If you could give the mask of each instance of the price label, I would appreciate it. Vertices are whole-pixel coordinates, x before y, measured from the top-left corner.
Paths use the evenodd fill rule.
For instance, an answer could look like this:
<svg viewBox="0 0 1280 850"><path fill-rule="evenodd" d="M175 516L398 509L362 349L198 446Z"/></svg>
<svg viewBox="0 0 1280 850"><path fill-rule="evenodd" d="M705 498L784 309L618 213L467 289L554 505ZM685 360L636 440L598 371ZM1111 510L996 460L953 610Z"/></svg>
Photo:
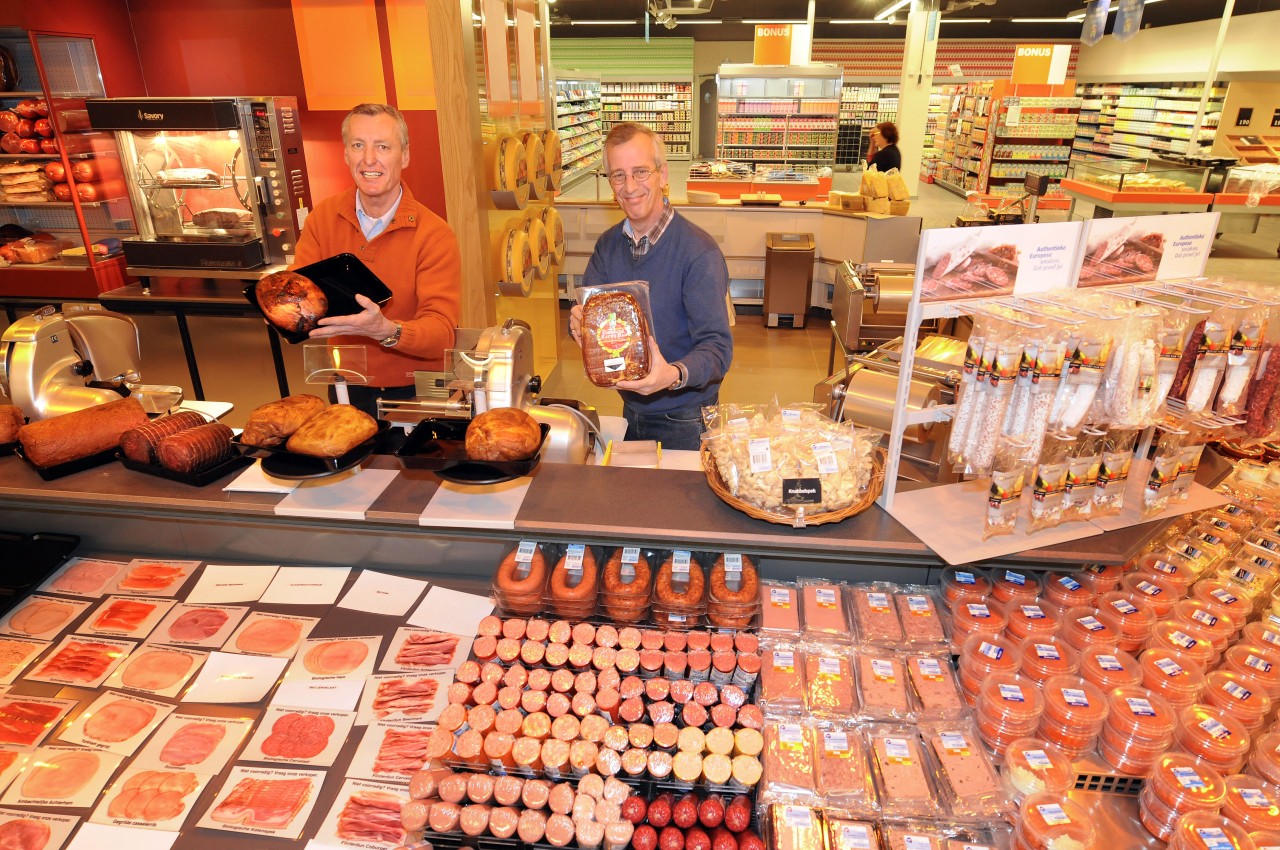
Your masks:
<svg viewBox="0 0 1280 850"><path fill-rule="evenodd" d="M1034 644L1036 655L1043 660L1060 660L1061 656L1059 650L1054 646L1050 644Z"/></svg>
<svg viewBox="0 0 1280 850"><path fill-rule="evenodd" d="M1097 657L1097 662L1103 670L1111 672L1120 672L1124 669L1122 664L1116 656L1104 654Z"/></svg>
<svg viewBox="0 0 1280 850"><path fill-rule="evenodd" d="M1126 702L1132 714L1143 717L1153 717L1157 714L1149 700L1140 698L1126 698Z"/></svg>
<svg viewBox="0 0 1280 850"><path fill-rule="evenodd" d="M1187 649L1194 648L1197 644L1196 639L1180 631L1176 631L1170 634L1169 639L1173 644L1182 648Z"/></svg>
<svg viewBox="0 0 1280 850"><path fill-rule="evenodd" d="M939 738L944 750L953 755L970 756L970 744L963 733L951 731L939 731Z"/></svg>
<svg viewBox="0 0 1280 850"><path fill-rule="evenodd" d="M991 617L990 609L985 604L977 603L971 603L966 605L969 615L975 619L987 619Z"/></svg>
<svg viewBox="0 0 1280 850"><path fill-rule="evenodd" d="M793 408L782 408L780 411L780 417L785 424L799 424L801 421L801 410Z"/></svg>
<svg viewBox="0 0 1280 850"><path fill-rule="evenodd" d="M1239 598L1235 596L1225 589L1221 588L1217 588L1209 593L1225 605L1233 605L1239 603Z"/></svg>
<svg viewBox="0 0 1280 850"><path fill-rule="evenodd" d="M566 550L565 559L565 566L567 571L572 572L581 572L583 569L583 564L585 553L585 544L569 544Z"/></svg>
<svg viewBox="0 0 1280 850"><path fill-rule="evenodd" d="M521 541L518 545L514 558L515 562L524 564L532 562L535 553L537 548L537 543L534 541Z"/></svg>
<svg viewBox="0 0 1280 850"><path fill-rule="evenodd" d="M998 660L1003 656L1004 652L1003 648L989 643L985 641L981 641L978 650L980 654L994 660Z"/></svg>
<svg viewBox="0 0 1280 850"><path fill-rule="evenodd" d="M1058 583L1069 591L1079 591L1083 586L1076 580L1070 576L1063 576L1058 579Z"/></svg>
<svg viewBox="0 0 1280 850"><path fill-rule="evenodd" d="M999 693L1002 699L1008 702L1025 702L1025 696L1021 688L1017 685L1001 684L999 687Z"/></svg>
<svg viewBox="0 0 1280 850"><path fill-rule="evenodd" d="M726 553L724 556L724 569L726 573L741 573L743 569L743 560L741 554L733 553Z"/></svg>
<svg viewBox="0 0 1280 850"><path fill-rule="evenodd" d="M1186 674L1184 669L1172 659L1160 659L1155 662L1155 666L1163 672L1167 677L1174 677Z"/></svg>
<svg viewBox="0 0 1280 850"><path fill-rule="evenodd" d="M676 624L685 624L688 620L688 616L684 614L668 613L668 622Z"/></svg>
<svg viewBox="0 0 1280 850"><path fill-rule="evenodd" d="M909 834L904 836L904 850L933 850L933 843L929 836Z"/></svg>
<svg viewBox="0 0 1280 850"><path fill-rule="evenodd" d="M850 757L850 751L848 737L847 733L843 731L823 731L823 744L824 752L830 755L841 758L846 758Z"/></svg>
<svg viewBox="0 0 1280 850"><path fill-rule="evenodd" d="M1095 632L1105 630L1104 624L1092 616L1086 616L1076 620L1080 625L1088 631Z"/></svg>
<svg viewBox="0 0 1280 850"><path fill-rule="evenodd" d="M1221 828L1211 827L1198 827L1195 831L1208 850L1233 850L1235 844Z"/></svg>
<svg viewBox="0 0 1280 850"><path fill-rule="evenodd" d="M1191 615L1193 620L1211 627L1218 623L1218 618L1207 611L1203 610L1194 610Z"/></svg>
<svg viewBox="0 0 1280 850"><path fill-rule="evenodd" d="M1036 605L1024 605L1020 607L1024 617L1030 620L1036 620L1045 619L1046 615L1042 608Z"/></svg>
<svg viewBox="0 0 1280 850"><path fill-rule="evenodd" d="M1028 766L1038 769L1048 769L1052 767L1052 762L1045 751L1037 749L1023 751L1023 756Z"/></svg>
<svg viewBox="0 0 1280 850"><path fill-rule="evenodd" d="M884 743L884 750L887 758L891 763L901 765L908 765L912 764L910 744L907 739L888 737L883 739Z"/></svg>
<svg viewBox="0 0 1280 850"><path fill-rule="evenodd" d="M1243 702L1248 700L1252 697L1252 692L1238 683L1233 681L1228 681L1223 683L1222 690L1234 698Z"/></svg>
<svg viewBox="0 0 1280 850"><path fill-rule="evenodd" d="M784 807L784 820L790 828L807 830L812 828L813 824L813 817L810 809L806 807L788 805Z"/></svg>
<svg viewBox="0 0 1280 850"><path fill-rule="evenodd" d="M1026 575L1014 571L1006 570L1004 574L1005 580L1017 586L1025 586L1027 581Z"/></svg>
<svg viewBox="0 0 1280 850"><path fill-rule="evenodd" d="M1206 788L1206 784L1202 777L1192 767L1172 767L1171 772L1175 779L1184 789L1193 790L1201 790Z"/></svg>
<svg viewBox="0 0 1280 850"><path fill-rule="evenodd" d="M820 657L818 660L818 672L820 676L838 678L841 674L841 664L839 658L831 657Z"/></svg>
<svg viewBox="0 0 1280 850"><path fill-rule="evenodd" d="M730 430L737 431L741 431L746 430L749 426L749 420L744 417L738 417L729 420L727 424Z"/></svg>
<svg viewBox="0 0 1280 850"><path fill-rule="evenodd" d="M1261 636L1263 641L1276 645L1280 645L1280 634L1277 633L1268 629L1264 629Z"/></svg>
<svg viewBox="0 0 1280 850"><path fill-rule="evenodd" d="M874 678L879 681L892 682L896 681L894 666L891 661L884 659L871 659L871 665Z"/></svg>
<svg viewBox="0 0 1280 850"><path fill-rule="evenodd" d="M775 649L773 653L773 668L781 672L793 673L795 663L793 650L785 650Z"/></svg>
<svg viewBox="0 0 1280 850"><path fill-rule="evenodd" d="M787 588L775 587L771 587L769 595L771 605L780 608L792 608L792 592Z"/></svg>
<svg viewBox="0 0 1280 850"><path fill-rule="evenodd" d="M833 588L815 588L815 601L819 607L830 608L835 608L837 605L837 591Z"/></svg>
<svg viewBox="0 0 1280 850"><path fill-rule="evenodd" d="M1242 800L1249 808L1262 809L1271 809L1272 803L1266 794L1261 789L1253 788L1240 788L1235 790L1237 790Z"/></svg>
<svg viewBox="0 0 1280 850"><path fill-rule="evenodd" d="M798 749L802 747L804 742L803 728L797 724L790 724L784 723L778 725L778 737L779 743L786 747Z"/></svg>
<svg viewBox="0 0 1280 850"><path fill-rule="evenodd" d="M690 571L691 557L691 553L687 550L674 550L672 554L672 572L673 576L688 576Z"/></svg>
<svg viewBox="0 0 1280 850"><path fill-rule="evenodd" d="M883 592L870 592L866 594L868 605L872 612L881 614L890 612L890 603L888 594Z"/></svg>
<svg viewBox="0 0 1280 850"><path fill-rule="evenodd" d="M843 845L851 850L873 850L872 839L870 827L864 824L855 824L843 823L841 827L841 836Z"/></svg>
<svg viewBox="0 0 1280 850"><path fill-rule="evenodd" d="M816 442L811 447L819 474L835 474L839 472L839 466L837 456L829 442Z"/></svg>
<svg viewBox="0 0 1280 850"><path fill-rule="evenodd" d="M975 576L973 573L965 571L957 571L954 575L954 579L957 584L968 585L976 585L976 580Z"/></svg>
<svg viewBox="0 0 1280 850"><path fill-rule="evenodd" d="M1136 585L1137 589L1146 595L1151 596L1158 596L1163 590L1157 586L1145 581L1141 581Z"/></svg>
<svg viewBox="0 0 1280 850"><path fill-rule="evenodd" d="M932 606L927 597L920 595L908 595L906 599L908 610L912 615L923 616L930 616L932 613Z"/></svg>
<svg viewBox="0 0 1280 850"><path fill-rule="evenodd" d="M1231 731L1223 724L1219 721L1213 718L1207 718L1196 725L1215 739L1221 741L1231 736Z"/></svg>
<svg viewBox="0 0 1280 850"><path fill-rule="evenodd" d="M940 663L935 659L922 657L916 659L917 668L924 679L930 681L941 681L944 677Z"/></svg>
<svg viewBox="0 0 1280 850"><path fill-rule="evenodd" d="M1250 653L1245 660L1245 665L1262 672L1269 673L1272 669L1272 664L1264 659Z"/></svg>
<svg viewBox="0 0 1280 850"><path fill-rule="evenodd" d="M769 438L753 438L748 441L749 463L751 472L759 474L771 471L773 467L770 442Z"/></svg>
<svg viewBox="0 0 1280 850"><path fill-rule="evenodd" d="M1035 807L1046 824L1050 826L1062 825L1071 823L1071 819L1065 812L1061 804L1039 804Z"/></svg>
<svg viewBox="0 0 1280 850"><path fill-rule="evenodd" d="M1110 602L1113 608L1123 615L1130 615L1138 613L1139 609L1126 599L1115 599Z"/></svg>
<svg viewBox="0 0 1280 850"><path fill-rule="evenodd" d="M1159 572L1167 574L1176 574L1178 570L1177 566L1166 561L1158 559L1152 564L1152 568Z"/></svg>
<svg viewBox="0 0 1280 850"><path fill-rule="evenodd" d="M1063 699L1068 705L1076 707L1089 707L1090 704L1085 691L1081 689L1063 688L1061 692Z"/></svg>
<svg viewBox="0 0 1280 850"><path fill-rule="evenodd" d="M640 556L640 547L630 546L632 547L623 547L620 560L623 565L634 565L638 564Z"/></svg>

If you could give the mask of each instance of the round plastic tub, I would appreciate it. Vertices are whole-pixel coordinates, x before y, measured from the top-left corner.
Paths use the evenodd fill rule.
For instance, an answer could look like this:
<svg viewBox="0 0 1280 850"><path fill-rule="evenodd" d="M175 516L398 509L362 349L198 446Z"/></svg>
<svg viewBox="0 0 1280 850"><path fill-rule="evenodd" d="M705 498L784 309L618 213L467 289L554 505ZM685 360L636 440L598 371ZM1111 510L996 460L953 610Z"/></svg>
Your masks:
<svg viewBox="0 0 1280 850"><path fill-rule="evenodd" d="M1055 675L1076 673L1079 668L1079 653L1059 635L1027 637L1020 645L1021 661L1020 672L1029 679L1035 682L1042 682Z"/></svg>
<svg viewBox="0 0 1280 850"><path fill-rule="evenodd" d="M1191 811L1217 811L1226 793L1226 785L1221 775L1213 768L1197 764L1190 756L1179 752L1158 758L1139 795L1140 819L1145 828L1158 839L1166 840L1171 836L1180 817Z"/></svg>
<svg viewBox="0 0 1280 850"><path fill-rule="evenodd" d="M1125 571L1125 567L1118 565L1092 565L1084 567L1081 572L1075 575L1078 581L1083 584L1093 592L1096 597L1108 592L1116 590Z"/></svg>
<svg viewBox="0 0 1280 850"><path fill-rule="evenodd" d="M1099 596L1096 603L1097 607L1111 614L1117 621L1121 635L1117 647L1129 652L1134 652L1140 649L1149 637L1158 618L1156 613L1145 596L1139 593L1118 590L1105 593Z"/></svg>
<svg viewBox="0 0 1280 850"><path fill-rule="evenodd" d="M984 682L977 701L977 719L980 735L991 749L1000 754L1013 741L1033 734L1038 726L1045 707L1045 699L1039 685L1026 677L1002 673L990 675Z"/></svg>
<svg viewBox="0 0 1280 850"><path fill-rule="evenodd" d="M1074 787L1076 774L1071 758L1055 745L1039 738L1022 738L1010 743L1005 751L1003 765L1000 772L1002 785L1016 804L1026 796L1044 792L1064 796Z"/></svg>
<svg viewBox="0 0 1280 850"><path fill-rule="evenodd" d="M1250 736L1240 721L1224 710L1208 705L1197 703L1182 709L1179 714L1179 727L1175 737L1178 748L1190 754L1200 762L1214 767L1226 774L1236 773L1243 764L1250 747Z"/></svg>
<svg viewBox="0 0 1280 850"><path fill-rule="evenodd" d="M1110 764L1126 774L1143 775L1166 750L1173 737L1177 724L1177 715L1174 708L1160 696L1145 688L1131 686L1116 688L1108 695L1109 713L1100 738L1099 751Z"/></svg>
<svg viewBox="0 0 1280 850"><path fill-rule="evenodd" d="M1106 719L1109 706L1102 690L1078 676L1054 676L1044 683L1045 708L1039 727L1038 737L1056 744L1071 757L1077 758L1091 749Z"/></svg>
<svg viewBox="0 0 1280 850"><path fill-rule="evenodd" d="M1208 705L1223 709L1236 718L1252 736L1264 726L1273 704L1271 699L1257 684L1256 680L1234 671L1220 669L1207 674L1205 687L1200 700Z"/></svg>
<svg viewBox="0 0 1280 850"><path fill-rule="evenodd" d="M1103 646L1089 646L1080 653L1080 676L1106 693L1116 687L1141 684L1142 678L1141 668L1136 659L1128 652Z"/></svg>
<svg viewBox="0 0 1280 850"><path fill-rule="evenodd" d="M998 601L1008 604L1013 603L1033 602L1041 595L1041 579L1037 574L1023 570L1000 569L992 572L993 587L991 595Z"/></svg>
<svg viewBox="0 0 1280 850"><path fill-rule="evenodd" d="M984 634L971 634L965 640L959 653L959 676L962 687L967 693L976 697L984 680L988 675L999 672L1006 673L1017 673L1021 662L1021 651L1016 644L1006 638L989 636Z"/></svg>
<svg viewBox="0 0 1280 850"><path fill-rule="evenodd" d="M1215 651L1220 653L1224 651L1235 636L1237 628L1233 617L1224 613L1219 607L1208 605L1201 600L1189 597L1181 600L1173 606L1170 615L1173 620L1197 627L1211 637Z"/></svg>
<svg viewBox="0 0 1280 850"><path fill-rule="evenodd" d="M1273 701L1280 699L1280 665L1271 660L1269 652L1248 642L1243 642L1230 647L1223 655L1223 668L1241 673L1258 681Z"/></svg>
<svg viewBox="0 0 1280 850"><path fill-rule="evenodd" d="M1247 761L1247 772L1270 782L1280 784L1280 732L1271 731L1258 737Z"/></svg>
<svg viewBox="0 0 1280 850"><path fill-rule="evenodd" d="M1133 572L1125 575L1121 581L1121 590L1145 599L1158 618L1166 616L1176 601L1184 596L1185 588L1166 581L1164 576L1156 574Z"/></svg>
<svg viewBox="0 0 1280 850"><path fill-rule="evenodd" d="M1028 795L1020 804L1015 839L1029 850L1051 850L1055 848L1071 848L1075 850L1090 850L1095 846L1096 838L1094 827L1086 810L1063 795L1049 792Z"/></svg>
<svg viewBox="0 0 1280 850"><path fill-rule="evenodd" d="M945 569L941 578L942 596L944 604L950 609L965 600L982 601L990 595L992 588L991 580L985 571L970 567L954 568Z"/></svg>
<svg viewBox="0 0 1280 850"><path fill-rule="evenodd" d="M1160 695L1177 709L1197 701L1205 684L1205 674L1202 666L1182 653L1165 648L1152 648L1144 651L1138 660L1142 673L1142 686Z"/></svg>
<svg viewBox="0 0 1280 850"><path fill-rule="evenodd" d="M1149 648L1162 648L1180 652L1206 668L1210 667L1217 661L1218 655L1213 646L1212 637L1198 627L1183 622L1162 619L1154 627L1148 644Z"/></svg>
<svg viewBox="0 0 1280 850"><path fill-rule="evenodd" d="M987 635L993 637L1002 635L1008 623L1005 607L1000 603L990 600L966 600L953 604L952 611L952 647L957 651L962 647L965 640L971 634Z"/></svg>
<svg viewBox="0 0 1280 850"><path fill-rule="evenodd" d="M1224 817L1249 831L1280 831L1280 788L1259 778L1245 775L1237 775L1226 778L1226 795L1221 811Z"/></svg>
<svg viewBox="0 0 1280 850"><path fill-rule="evenodd" d="M1230 583L1219 579L1206 579L1196 583L1191 590L1191 597L1204 603L1211 609L1229 617L1237 632L1249 618L1253 608L1253 601Z"/></svg>
<svg viewBox="0 0 1280 850"><path fill-rule="evenodd" d="M1144 574L1156 576L1171 587L1179 597L1185 595L1193 582L1199 577L1199 570L1193 560L1176 553L1162 550L1158 552L1150 552L1139 557L1133 571L1137 574Z"/></svg>
<svg viewBox="0 0 1280 850"><path fill-rule="evenodd" d="M1055 609L1044 605L1037 601L1015 603L1006 606L1008 621L1006 635L1016 642L1034 635L1052 635L1057 633L1060 627L1060 619Z"/></svg>
<svg viewBox="0 0 1280 850"><path fill-rule="evenodd" d="M1092 606L1081 606L1066 610L1059 634L1076 649L1081 650L1089 646L1099 645L1116 648L1122 635L1118 620L1107 612Z"/></svg>
<svg viewBox="0 0 1280 850"><path fill-rule="evenodd" d="M1075 607L1091 605L1094 599L1094 592L1078 578L1077 574L1057 571L1045 573L1043 597L1046 602L1063 610Z"/></svg>
<svg viewBox="0 0 1280 850"><path fill-rule="evenodd" d="M1169 850L1257 850L1245 830L1216 813L1198 811L1182 816L1174 827L1173 834L1169 841Z"/></svg>
<svg viewBox="0 0 1280 850"><path fill-rule="evenodd" d="M1256 562L1247 557L1233 557L1217 568L1215 578L1225 582L1250 597L1255 608L1265 607L1275 584L1275 573L1269 568L1274 566L1272 559L1262 559L1262 562Z"/></svg>
<svg viewBox="0 0 1280 850"><path fill-rule="evenodd" d="M1256 850L1280 850L1280 831L1274 830L1261 830L1248 833L1249 837L1254 843Z"/></svg>
<svg viewBox="0 0 1280 850"><path fill-rule="evenodd" d="M1280 661L1280 626L1266 620L1247 623L1240 633L1240 639L1242 643L1250 643L1263 652L1270 653L1274 660Z"/></svg>

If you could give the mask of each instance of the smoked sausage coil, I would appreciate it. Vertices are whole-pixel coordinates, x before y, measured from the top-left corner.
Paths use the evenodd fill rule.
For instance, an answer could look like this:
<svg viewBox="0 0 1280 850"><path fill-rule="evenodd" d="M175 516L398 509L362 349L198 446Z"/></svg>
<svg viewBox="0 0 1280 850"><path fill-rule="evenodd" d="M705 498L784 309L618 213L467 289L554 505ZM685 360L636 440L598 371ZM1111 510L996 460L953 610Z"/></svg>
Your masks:
<svg viewBox="0 0 1280 850"><path fill-rule="evenodd" d="M157 448L161 440L176 433L205 424L207 419L196 411L181 411L174 414L161 417L146 424L125 432L121 437L120 447L126 458L136 462L153 464L158 462Z"/></svg>
<svg viewBox="0 0 1280 850"><path fill-rule="evenodd" d="M551 573L549 593L554 610L561 616L571 619L576 618L581 619L594 613L598 584L598 567L591 548L584 548L580 580L575 585L571 585L571 575L566 565L566 557L562 557Z"/></svg>
<svg viewBox="0 0 1280 850"><path fill-rule="evenodd" d="M710 597L713 602L748 604L752 604L758 601L759 588L756 568L749 558L743 556L738 590L730 590L726 580L725 558L722 554L716 560L711 570L710 579Z"/></svg>
<svg viewBox="0 0 1280 850"><path fill-rule="evenodd" d="M160 441L157 452L161 465L170 470L182 473L197 473L213 467L225 460L231 453L233 432L227 425L215 422L188 429L169 436Z"/></svg>
<svg viewBox="0 0 1280 850"><path fill-rule="evenodd" d="M634 576L630 581L625 581L622 575L622 549L617 549L606 563L603 579L605 592L617 597L634 596L647 599L651 577L651 570L647 559L643 553L639 555L637 562L633 564Z"/></svg>
<svg viewBox="0 0 1280 850"><path fill-rule="evenodd" d="M700 605L704 599L705 579L701 567L694 561L690 561L687 586L682 592L678 592L673 585L673 562L668 558L659 569L654 590L654 598L662 604L696 606Z"/></svg>
<svg viewBox="0 0 1280 850"><path fill-rule="evenodd" d="M503 608L517 614L526 615L537 613L541 607L541 598L547 579L548 571L545 557L540 546L536 546L528 567L528 572L521 577L522 570L525 565L516 561L517 550L513 550L505 556L500 563L494 579L494 584Z"/></svg>

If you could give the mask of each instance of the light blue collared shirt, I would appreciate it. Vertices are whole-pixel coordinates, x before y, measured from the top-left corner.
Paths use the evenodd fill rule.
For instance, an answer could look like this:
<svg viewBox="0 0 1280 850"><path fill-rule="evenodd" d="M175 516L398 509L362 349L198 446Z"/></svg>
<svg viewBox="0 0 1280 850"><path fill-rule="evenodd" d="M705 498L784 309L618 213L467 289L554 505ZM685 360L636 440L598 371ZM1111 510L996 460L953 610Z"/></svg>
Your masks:
<svg viewBox="0 0 1280 850"><path fill-rule="evenodd" d="M359 192L356 193L356 210L361 229L367 240L371 240L384 231L386 227L394 217L403 196L403 187L402 185L396 199L389 209L380 218L373 218L363 211Z"/></svg>

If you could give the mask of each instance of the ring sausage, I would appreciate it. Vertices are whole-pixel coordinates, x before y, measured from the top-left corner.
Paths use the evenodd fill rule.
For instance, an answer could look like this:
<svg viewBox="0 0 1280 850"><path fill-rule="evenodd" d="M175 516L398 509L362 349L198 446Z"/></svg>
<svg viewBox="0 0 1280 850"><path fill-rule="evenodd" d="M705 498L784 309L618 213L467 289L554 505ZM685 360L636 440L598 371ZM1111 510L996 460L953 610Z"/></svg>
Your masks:
<svg viewBox="0 0 1280 850"><path fill-rule="evenodd" d="M673 568L671 559L667 559L659 569L654 590L654 595L657 601L664 604L699 606L703 601L705 586L705 580L701 567L694 561L690 561L687 586L682 592L678 592L673 585Z"/></svg>
<svg viewBox="0 0 1280 850"><path fill-rule="evenodd" d="M726 579L725 559L722 554L717 559L711 570L710 581L710 599L715 602L742 604L752 604L758 600L758 576L754 563L743 555L738 591L729 589Z"/></svg>
<svg viewBox="0 0 1280 850"><path fill-rule="evenodd" d="M562 557L550 574L550 595L553 607L560 616L578 619L594 613L598 583L598 567L591 548L586 548L583 553L581 573L575 585L566 564L566 557Z"/></svg>
<svg viewBox="0 0 1280 850"><path fill-rule="evenodd" d="M652 572L647 559L642 553L634 565L634 576L628 581L624 580L622 574L622 549L617 549L609 559L604 570L604 589L607 593L619 596L634 596L647 595Z"/></svg>
<svg viewBox="0 0 1280 850"><path fill-rule="evenodd" d="M526 615L537 613L541 607L541 599L547 578L547 564L540 546L536 546L531 560L527 566L516 561L516 549L509 553L501 561L494 581L504 608L510 612Z"/></svg>

